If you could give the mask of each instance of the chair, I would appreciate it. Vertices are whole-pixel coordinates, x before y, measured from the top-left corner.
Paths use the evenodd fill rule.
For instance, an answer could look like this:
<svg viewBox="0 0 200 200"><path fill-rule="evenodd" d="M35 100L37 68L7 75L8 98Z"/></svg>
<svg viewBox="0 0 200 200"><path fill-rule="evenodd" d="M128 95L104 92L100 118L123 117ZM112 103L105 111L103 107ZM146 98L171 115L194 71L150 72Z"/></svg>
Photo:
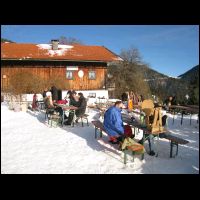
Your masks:
<svg viewBox="0 0 200 200"><path fill-rule="evenodd" d="M52 114L53 116L54 109L50 109L46 108L45 117L45 121L47 117L48 121L49 124L49 120L51 116Z"/></svg>
<svg viewBox="0 0 200 200"><path fill-rule="evenodd" d="M55 114L51 114L48 120L48 125L50 120L50 127L54 126L53 125L54 123L56 128L57 127L59 123L60 121L61 123L61 117L60 116Z"/></svg>
<svg viewBox="0 0 200 200"><path fill-rule="evenodd" d="M75 120L78 121L76 120L81 119L82 126L83 128L83 120L86 120L87 122L87 126L89 126L88 119L89 114L88 116L88 114L84 114L80 116Z"/></svg>

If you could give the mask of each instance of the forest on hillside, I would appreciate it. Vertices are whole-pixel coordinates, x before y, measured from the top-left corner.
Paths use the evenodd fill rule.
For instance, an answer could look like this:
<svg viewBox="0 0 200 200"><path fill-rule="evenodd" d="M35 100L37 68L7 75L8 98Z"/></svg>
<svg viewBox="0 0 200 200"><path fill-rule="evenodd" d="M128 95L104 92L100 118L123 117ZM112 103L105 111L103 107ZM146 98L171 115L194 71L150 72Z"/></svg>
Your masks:
<svg viewBox="0 0 200 200"><path fill-rule="evenodd" d="M146 98L150 98L155 95L160 103L163 103L165 99L169 96L175 96L177 103L182 105L187 104L194 104L199 105L199 66L195 66L193 70L193 67L188 74L187 72L180 77L176 78L169 77L156 71L152 69L144 62L142 60L138 50L139 49L131 48L130 49L121 51L120 57L124 59L124 61L120 63L108 66L108 72L109 76L107 81L109 85L115 85L115 89L110 93L113 98L121 98L121 94L126 91L132 91L137 94L142 95ZM186 97L189 96L189 98Z"/></svg>

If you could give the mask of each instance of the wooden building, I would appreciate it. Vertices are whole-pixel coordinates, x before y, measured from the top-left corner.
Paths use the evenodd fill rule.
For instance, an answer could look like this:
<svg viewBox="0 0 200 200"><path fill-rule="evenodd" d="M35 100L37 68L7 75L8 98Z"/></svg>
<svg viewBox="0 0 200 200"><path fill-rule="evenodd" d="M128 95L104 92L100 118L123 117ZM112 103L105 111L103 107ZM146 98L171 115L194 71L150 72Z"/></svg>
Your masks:
<svg viewBox="0 0 200 200"><path fill-rule="evenodd" d="M107 64L110 62L118 62L123 60L120 57L112 52L106 48L102 46L71 45L60 45L58 41L52 40L52 44L33 44L11 43L1 43L1 90L4 91L9 85L9 83L13 76L18 72L28 72L39 76L43 79L48 79L55 75L61 77L66 83L66 88L63 88L63 90L73 89L76 90L106 90L107 88L106 82L107 72ZM31 82L31 76L30 79Z"/></svg>

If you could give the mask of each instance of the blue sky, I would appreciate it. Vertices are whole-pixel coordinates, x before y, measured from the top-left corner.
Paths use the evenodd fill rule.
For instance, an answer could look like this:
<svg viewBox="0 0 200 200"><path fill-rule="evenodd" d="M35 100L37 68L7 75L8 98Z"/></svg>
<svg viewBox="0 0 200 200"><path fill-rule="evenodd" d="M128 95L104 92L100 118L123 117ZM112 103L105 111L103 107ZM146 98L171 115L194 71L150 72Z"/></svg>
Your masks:
<svg viewBox="0 0 200 200"><path fill-rule="evenodd" d="M72 37L79 39L86 45L96 45L105 46L115 53L120 54L121 50L130 48L131 46L137 48L139 51L143 61L149 64L150 67L166 75L175 77L185 72L199 63L199 26L195 25L3 25L1 28L1 37L9 39L19 43L48 43L51 39L55 39L61 36Z"/></svg>

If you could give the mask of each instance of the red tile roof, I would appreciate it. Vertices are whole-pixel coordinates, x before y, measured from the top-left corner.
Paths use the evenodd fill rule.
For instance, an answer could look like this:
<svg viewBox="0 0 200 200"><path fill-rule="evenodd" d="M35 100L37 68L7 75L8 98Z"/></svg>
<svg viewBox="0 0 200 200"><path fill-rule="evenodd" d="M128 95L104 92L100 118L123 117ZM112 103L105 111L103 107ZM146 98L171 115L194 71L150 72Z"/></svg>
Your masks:
<svg viewBox="0 0 200 200"><path fill-rule="evenodd" d="M101 46L97 46L73 45L60 45L58 46L58 50L52 50L52 48L51 44L33 44L11 43L1 43L1 59L4 60L10 59L25 60L63 60L84 61L98 61L105 62L121 60L121 58L107 49L107 48Z"/></svg>

